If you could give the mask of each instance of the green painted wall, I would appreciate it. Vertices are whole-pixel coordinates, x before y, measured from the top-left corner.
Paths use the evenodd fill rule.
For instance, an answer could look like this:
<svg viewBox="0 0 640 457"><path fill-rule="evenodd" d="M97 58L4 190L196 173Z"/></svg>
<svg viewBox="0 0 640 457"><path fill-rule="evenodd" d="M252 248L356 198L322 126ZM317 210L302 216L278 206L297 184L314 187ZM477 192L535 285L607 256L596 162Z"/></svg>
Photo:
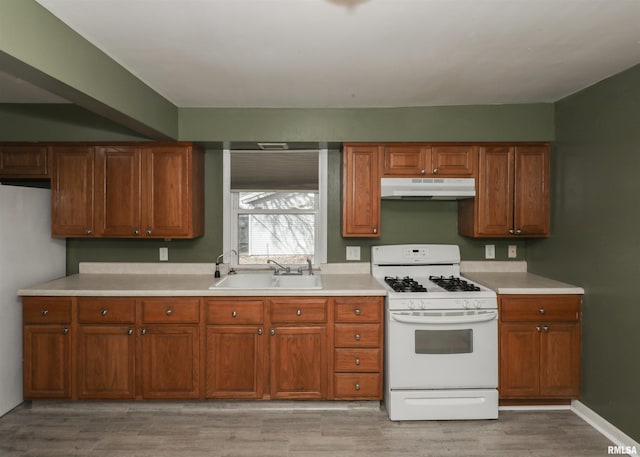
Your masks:
<svg viewBox="0 0 640 457"><path fill-rule="evenodd" d="M635 440L640 442L640 390L637 383L640 378L640 363L637 338L640 313L637 285L640 268L640 250L638 198L640 193L640 65L558 102L556 106L556 139L552 165L552 235L551 239L528 242L527 259L530 271L583 286L586 291L583 308L582 401Z"/></svg>

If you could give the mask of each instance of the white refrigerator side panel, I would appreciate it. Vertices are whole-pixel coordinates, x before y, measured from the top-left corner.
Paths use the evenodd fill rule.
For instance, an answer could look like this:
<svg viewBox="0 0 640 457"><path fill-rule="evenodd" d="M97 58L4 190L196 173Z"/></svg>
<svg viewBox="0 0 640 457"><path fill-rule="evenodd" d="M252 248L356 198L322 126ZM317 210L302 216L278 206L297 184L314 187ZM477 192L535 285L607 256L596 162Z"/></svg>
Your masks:
<svg viewBox="0 0 640 457"><path fill-rule="evenodd" d="M22 310L20 297L16 295L18 289L60 277L65 276L66 241L51 238L51 215L50 190L23 187L5 186L0 184L0 317L0 395L0 417L23 401L22 390Z"/></svg>

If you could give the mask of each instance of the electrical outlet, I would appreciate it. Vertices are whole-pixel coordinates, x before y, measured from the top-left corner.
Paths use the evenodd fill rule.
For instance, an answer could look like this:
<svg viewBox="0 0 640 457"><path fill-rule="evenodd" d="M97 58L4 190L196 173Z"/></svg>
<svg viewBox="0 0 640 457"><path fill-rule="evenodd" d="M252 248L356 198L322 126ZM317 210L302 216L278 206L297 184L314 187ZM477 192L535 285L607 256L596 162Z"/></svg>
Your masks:
<svg viewBox="0 0 640 457"><path fill-rule="evenodd" d="M160 247L159 250L159 260L162 261L168 261L168 247Z"/></svg>
<svg viewBox="0 0 640 457"><path fill-rule="evenodd" d="M515 245L509 245L508 248L508 258L517 258L517 246Z"/></svg>
<svg viewBox="0 0 640 457"><path fill-rule="evenodd" d="M360 246L347 246L346 249L346 260L357 261L359 261L361 258L360 250Z"/></svg>
<svg viewBox="0 0 640 457"><path fill-rule="evenodd" d="M485 245L485 259L495 259L495 245Z"/></svg>

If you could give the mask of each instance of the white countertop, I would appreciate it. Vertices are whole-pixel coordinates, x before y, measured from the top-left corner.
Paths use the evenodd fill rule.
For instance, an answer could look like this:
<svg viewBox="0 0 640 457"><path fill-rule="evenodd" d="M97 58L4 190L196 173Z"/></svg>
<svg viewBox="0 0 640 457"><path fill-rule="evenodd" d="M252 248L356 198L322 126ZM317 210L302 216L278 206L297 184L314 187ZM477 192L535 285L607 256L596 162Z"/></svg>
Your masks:
<svg viewBox="0 0 640 457"><path fill-rule="evenodd" d="M208 289L218 280L211 274L77 274L19 290L17 295L24 296L350 296L386 296L386 290L369 274L322 274L323 289L315 289Z"/></svg>
<svg viewBox="0 0 640 457"><path fill-rule="evenodd" d="M464 276L473 281L483 285L493 290L499 294L584 294L583 288L551 279L526 272L465 272Z"/></svg>

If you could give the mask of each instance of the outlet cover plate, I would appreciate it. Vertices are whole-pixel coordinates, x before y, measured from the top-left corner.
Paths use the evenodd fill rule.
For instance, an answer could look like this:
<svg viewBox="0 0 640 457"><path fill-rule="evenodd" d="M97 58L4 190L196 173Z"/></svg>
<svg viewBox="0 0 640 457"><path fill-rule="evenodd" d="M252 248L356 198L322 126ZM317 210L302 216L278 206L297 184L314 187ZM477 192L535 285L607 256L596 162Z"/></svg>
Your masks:
<svg viewBox="0 0 640 457"><path fill-rule="evenodd" d="M346 249L346 260L357 261L359 261L361 258L360 246L347 246Z"/></svg>
<svg viewBox="0 0 640 457"><path fill-rule="evenodd" d="M485 259L495 259L495 245L491 244L492 245L485 245Z"/></svg>
<svg viewBox="0 0 640 457"><path fill-rule="evenodd" d="M508 248L508 258L517 258L517 246L515 245L509 245Z"/></svg>
<svg viewBox="0 0 640 457"><path fill-rule="evenodd" d="M160 247L159 250L159 260L162 261L168 261L168 247Z"/></svg>

